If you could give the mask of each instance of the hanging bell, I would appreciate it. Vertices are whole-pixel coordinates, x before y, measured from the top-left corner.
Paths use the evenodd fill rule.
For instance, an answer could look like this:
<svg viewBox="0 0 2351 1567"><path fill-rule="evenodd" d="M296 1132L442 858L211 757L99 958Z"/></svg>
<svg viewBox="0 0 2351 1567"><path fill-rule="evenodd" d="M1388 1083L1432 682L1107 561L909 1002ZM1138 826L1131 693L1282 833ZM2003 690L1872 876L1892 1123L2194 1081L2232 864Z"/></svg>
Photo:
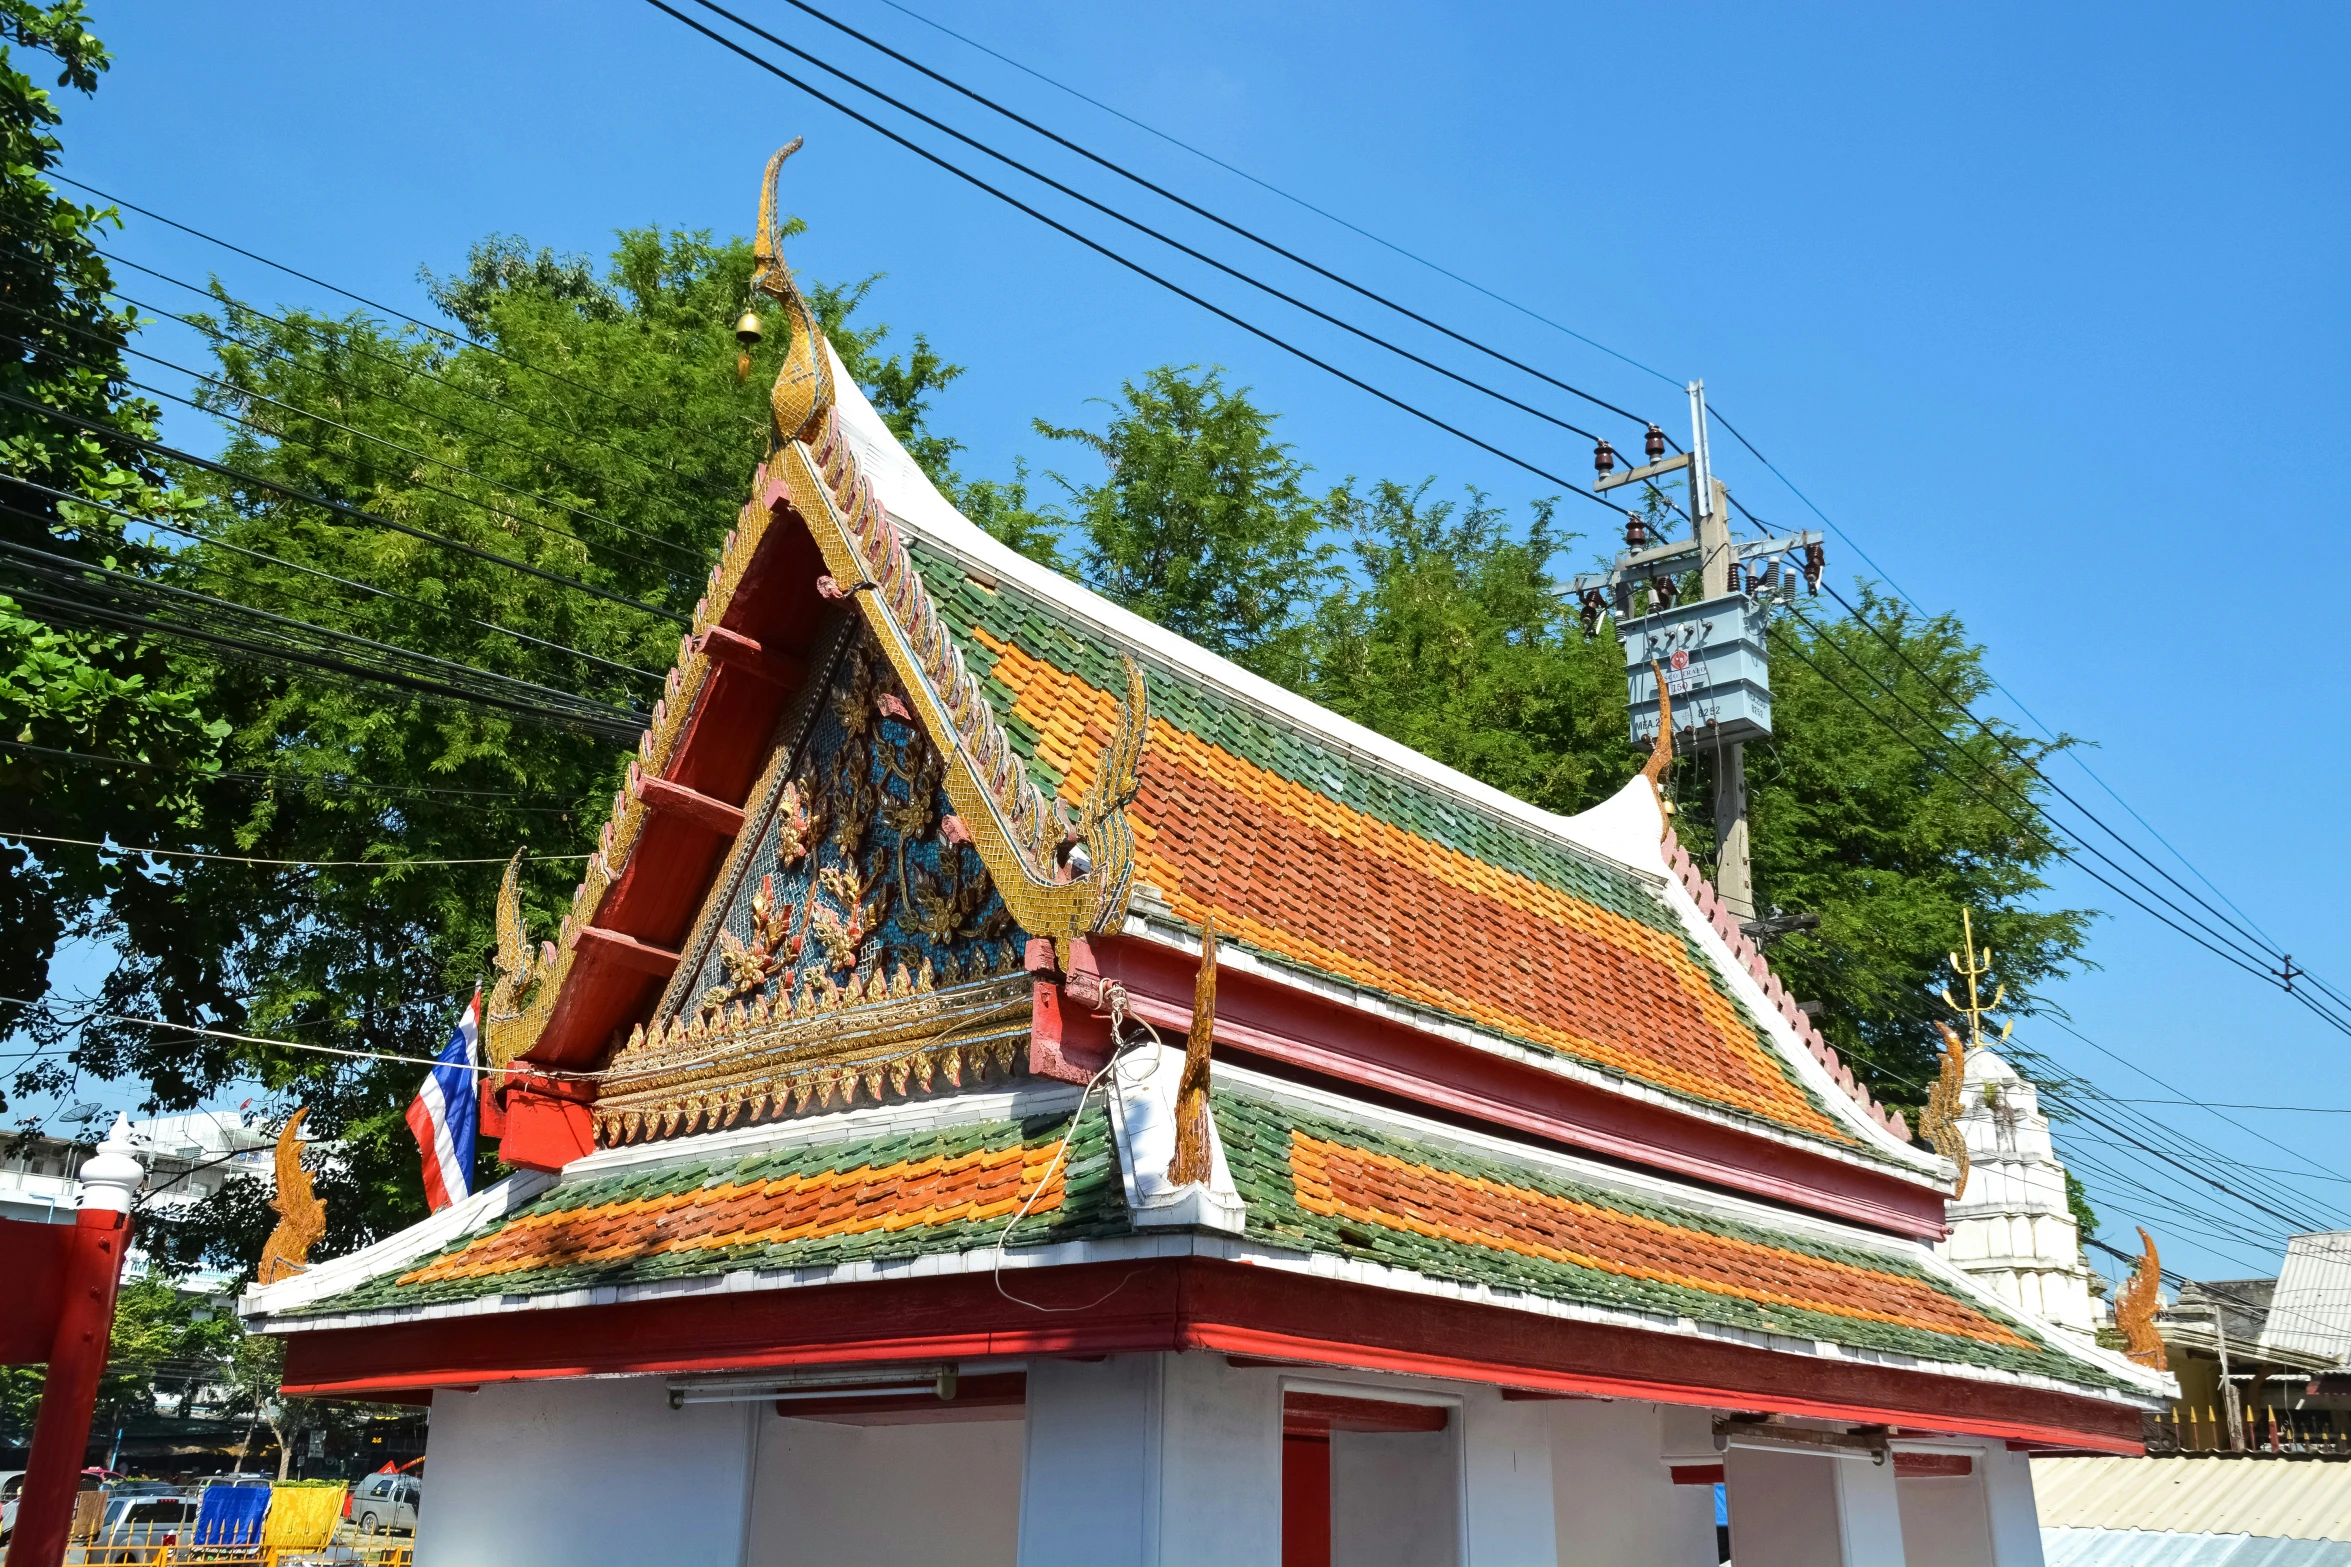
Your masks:
<svg viewBox="0 0 2351 1567"><path fill-rule="evenodd" d="M738 385L746 381L751 367L751 350L763 338L763 325L754 310L746 309L735 325L735 335L741 347L736 367Z"/></svg>

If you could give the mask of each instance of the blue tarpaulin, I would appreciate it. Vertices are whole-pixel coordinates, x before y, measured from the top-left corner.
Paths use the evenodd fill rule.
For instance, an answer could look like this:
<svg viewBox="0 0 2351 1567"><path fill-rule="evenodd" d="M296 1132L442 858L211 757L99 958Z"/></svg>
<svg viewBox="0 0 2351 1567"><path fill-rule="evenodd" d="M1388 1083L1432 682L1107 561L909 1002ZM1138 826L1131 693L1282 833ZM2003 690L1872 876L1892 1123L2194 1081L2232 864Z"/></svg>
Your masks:
<svg viewBox="0 0 2351 1567"><path fill-rule="evenodd" d="M266 1483L215 1484L206 1488L202 1497L192 1543L208 1546L241 1546L258 1544L271 1497L271 1487Z"/></svg>

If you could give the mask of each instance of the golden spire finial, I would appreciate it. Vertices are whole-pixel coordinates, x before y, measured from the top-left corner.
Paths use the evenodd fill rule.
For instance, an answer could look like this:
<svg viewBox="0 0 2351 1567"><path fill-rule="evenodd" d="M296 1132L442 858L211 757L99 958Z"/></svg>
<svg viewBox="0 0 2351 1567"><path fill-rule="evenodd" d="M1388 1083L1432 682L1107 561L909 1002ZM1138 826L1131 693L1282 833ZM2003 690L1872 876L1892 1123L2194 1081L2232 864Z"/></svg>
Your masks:
<svg viewBox="0 0 2351 1567"><path fill-rule="evenodd" d="M782 254L783 224L778 212L778 188L782 166L803 144L797 137L770 157L763 179L757 232L754 237L755 268L751 282L754 293L765 293L782 305L790 335L783 363L769 397L776 441L783 443L813 435L823 415L834 405L834 392L829 359L820 344L821 327L795 283Z"/></svg>
<svg viewBox="0 0 2351 1567"><path fill-rule="evenodd" d="M2144 1227L2137 1229L2144 1247L2132 1275L2119 1291L2116 1302L2116 1324L2125 1336L2127 1357L2137 1363L2158 1370L2168 1369L2166 1350L2153 1318L2160 1307L2161 1265L2156 1245Z"/></svg>
<svg viewBox="0 0 2351 1567"><path fill-rule="evenodd" d="M1175 1148L1168 1179L1178 1185L1206 1183L1213 1177L1209 1098L1218 957L1217 919L1213 910L1203 924L1201 963L1196 976L1194 1007L1177 1098Z"/></svg>
<svg viewBox="0 0 2351 1567"><path fill-rule="evenodd" d="M2005 982L1999 984L1993 997L1988 1002L1981 999L1979 981L1991 973L1994 955L1989 948L1978 950L1973 944L1971 911L1963 908L1963 944L1965 959L1958 953L1946 954L1952 969L1965 980L1967 1000L1964 1005L1955 999L1947 985L1941 991L1941 999L1955 1012L1967 1019L1969 1049L1985 1048L1982 1021L1986 1013L2000 1008L2005 996ZM2013 1018L2003 1022L1997 1042L2005 1043L2013 1026Z"/></svg>

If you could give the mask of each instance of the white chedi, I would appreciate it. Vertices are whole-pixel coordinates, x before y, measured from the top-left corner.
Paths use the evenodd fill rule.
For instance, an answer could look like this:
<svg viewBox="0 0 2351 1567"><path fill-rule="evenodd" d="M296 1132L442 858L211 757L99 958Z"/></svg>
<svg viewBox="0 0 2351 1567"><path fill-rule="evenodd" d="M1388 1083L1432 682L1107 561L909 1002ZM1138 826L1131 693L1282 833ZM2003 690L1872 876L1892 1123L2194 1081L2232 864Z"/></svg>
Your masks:
<svg viewBox="0 0 2351 1567"><path fill-rule="evenodd" d="M1965 1186L1946 1211L1953 1230L1937 1249L1949 1262L1973 1276L2002 1302L2083 1340L2094 1341L2098 1318L2077 1227L2068 1203L2066 1171L2055 1155L2047 1118L2038 1107L2037 1092L1988 1046L1967 1051L1959 1126L1971 1163Z"/></svg>

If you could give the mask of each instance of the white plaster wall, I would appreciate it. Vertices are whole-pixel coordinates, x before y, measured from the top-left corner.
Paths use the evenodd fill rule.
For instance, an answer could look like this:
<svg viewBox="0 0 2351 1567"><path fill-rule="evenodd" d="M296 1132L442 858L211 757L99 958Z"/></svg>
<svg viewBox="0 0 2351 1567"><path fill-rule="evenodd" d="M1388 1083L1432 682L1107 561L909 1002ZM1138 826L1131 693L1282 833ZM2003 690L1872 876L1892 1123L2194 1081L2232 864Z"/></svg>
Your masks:
<svg viewBox="0 0 2351 1567"><path fill-rule="evenodd" d="M1733 1560L1740 1567L1905 1567L1902 1524L1892 1464L1791 1452L1732 1447L1725 1456Z"/></svg>
<svg viewBox="0 0 2351 1567"><path fill-rule="evenodd" d="M1415 1433L1332 1433L1332 1567L1457 1567L1461 1534L1458 1507L1461 1461L1456 1442L1459 1420L1443 1431Z"/></svg>
<svg viewBox="0 0 2351 1567"><path fill-rule="evenodd" d="M1712 1567L1718 1553L1712 1486L1675 1486L1663 1457L1663 1410L1647 1402L1572 1400L1531 1406L1543 1410L1548 1425L1556 1522L1556 1559L1561 1567ZM1692 1461L1714 1462L1710 1445Z"/></svg>
<svg viewBox="0 0 2351 1567"><path fill-rule="evenodd" d="M1037 1359L1030 1362L1018 1560L1022 1567L1174 1567L1213 1562L1222 1567L1280 1567L1281 1383L1272 1369L1236 1370L1215 1354L1115 1356L1097 1363Z"/></svg>
<svg viewBox="0 0 2351 1567"><path fill-rule="evenodd" d="M752 1405L703 1405L672 1411L661 1378L490 1383L474 1394L436 1389L430 1427L428 1495L421 1515L415 1556L419 1567L580 1567L661 1562L667 1567L741 1567Z"/></svg>
<svg viewBox="0 0 2351 1567"><path fill-rule="evenodd" d="M1556 1561L1555 1507L1546 1402L1504 1400L1497 1389L1482 1387L1468 1391L1458 1413L1463 1447L1465 1567L1515 1567Z"/></svg>
<svg viewBox="0 0 2351 1567"><path fill-rule="evenodd" d="M2029 1457L2025 1453L2009 1451L2004 1444L1992 1444L1977 1454L1976 1471L1982 1479L1989 1517L1990 1567L2044 1567L2043 1543Z"/></svg>
<svg viewBox="0 0 2351 1567"><path fill-rule="evenodd" d="M1024 1440L1022 1420L877 1426L859 1426L777 1417L760 1405L761 1422L750 1540L744 1567L862 1567L1011 1567L1016 1558Z"/></svg>
<svg viewBox="0 0 2351 1567"><path fill-rule="evenodd" d="M1988 1567L1993 1558L1989 1515L1981 1472L1967 1476L1906 1479L1896 1481L1906 1567Z"/></svg>

